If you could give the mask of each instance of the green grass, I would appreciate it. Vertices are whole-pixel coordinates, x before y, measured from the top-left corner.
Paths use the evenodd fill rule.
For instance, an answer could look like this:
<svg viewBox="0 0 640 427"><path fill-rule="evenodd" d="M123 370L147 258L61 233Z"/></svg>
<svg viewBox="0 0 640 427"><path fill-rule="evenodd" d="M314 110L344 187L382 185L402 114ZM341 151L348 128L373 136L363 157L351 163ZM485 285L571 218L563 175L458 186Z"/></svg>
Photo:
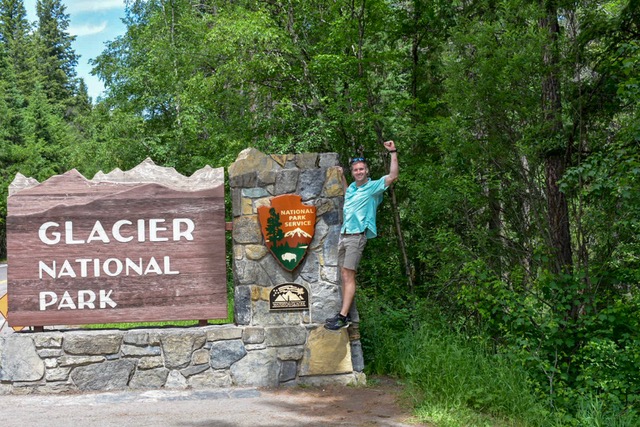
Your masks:
<svg viewBox="0 0 640 427"><path fill-rule="evenodd" d="M481 337L468 337L460 332L453 331L437 315L437 310L395 310L369 302L360 306L361 322L360 326L367 373L394 376L405 384L405 390L415 409L415 415L418 420L437 427L625 427L640 426L640 414L631 409L610 408L594 394L576 398L576 409L570 414L559 408L551 409L535 394L524 366L513 357L491 351Z"/></svg>
<svg viewBox="0 0 640 427"><path fill-rule="evenodd" d="M151 322L123 323L92 324L82 326L83 329L130 329L148 327L189 327L198 325L200 321L194 320L186 320L184 321L173 321ZM211 325L214 324L224 324L233 323L228 319L213 319L206 322Z"/></svg>
<svg viewBox="0 0 640 427"><path fill-rule="evenodd" d="M391 312L386 308L383 316L369 311L367 306L363 312L361 327L368 371L377 374L390 374L402 379L415 405L417 418L421 421L440 427L496 426L533 427L549 425L549 413L531 390L526 373L519 364L503 355L493 354L479 341L466 339L459 334L450 331L441 323L425 316L416 321L415 313L401 312Z"/></svg>
<svg viewBox="0 0 640 427"><path fill-rule="evenodd" d="M425 403L415 410L415 415L418 420L429 423L438 427L514 427L527 426L526 421L520 421L516 419L501 419L484 414L460 405L451 406L440 403Z"/></svg>
<svg viewBox="0 0 640 427"><path fill-rule="evenodd" d="M604 409L603 402L598 398L590 395L587 399L582 399L579 403L579 409L575 417L577 425L581 427L635 427L640 425L640 415L634 411L630 410L620 413L607 413Z"/></svg>
<svg viewBox="0 0 640 427"><path fill-rule="evenodd" d="M97 324L83 325L81 329L130 329L152 327L190 327L199 325L199 320L183 320L181 321L170 321L148 322L124 323L117 323ZM228 324L233 323L234 315L234 309L233 292L229 292L228 295L229 299L227 305L228 309L227 314L227 318L223 319L215 319L206 321L209 325L224 324Z"/></svg>
<svg viewBox="0 0 640 427"><path fill-rule="evenodd" d="M426 421L435 422L443 426L487 426L491 425L518 426L539 425L538 420L546 416L545 412L535 396L528 388L528 380L523 370L503 356L489 354L476 344L470 342L466 342L453 334L436 330L429 326L422 326L416 333L411 352L403 361L403 366L411 381L426 397L418 407L418 416ZM459 424L447 420L450 415L452 420L460 420Z"/></svg>

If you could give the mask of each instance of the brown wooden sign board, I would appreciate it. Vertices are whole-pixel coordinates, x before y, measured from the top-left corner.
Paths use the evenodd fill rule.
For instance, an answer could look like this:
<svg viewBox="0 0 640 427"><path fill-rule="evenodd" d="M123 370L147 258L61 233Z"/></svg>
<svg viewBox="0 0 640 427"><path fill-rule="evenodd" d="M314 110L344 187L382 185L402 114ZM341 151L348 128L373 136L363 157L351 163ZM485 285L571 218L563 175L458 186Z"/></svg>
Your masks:
<svg viewBox="0 0 640 427"><path fill-rule="evenodd" d="M7 236L8 260L8 321L10 326L73 325L101 323L212 319L227 317L225 241L224 188L222 181L213 186L200 185L194 190L152 182L129 182L89 181L74 170L13 194L8 199Z"/></svg>

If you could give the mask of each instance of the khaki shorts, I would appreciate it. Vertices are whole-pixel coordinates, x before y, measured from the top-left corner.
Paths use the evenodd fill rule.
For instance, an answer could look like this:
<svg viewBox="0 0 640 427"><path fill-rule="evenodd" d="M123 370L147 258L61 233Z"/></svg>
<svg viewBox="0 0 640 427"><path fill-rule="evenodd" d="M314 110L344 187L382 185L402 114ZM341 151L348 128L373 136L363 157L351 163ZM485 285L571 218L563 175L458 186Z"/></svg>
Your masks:
<svg viewBox="0 0 640 427"><path fill-rule="evenodd" d="M358 234L341 234L340 237L338 247L338 263L341 267L356 271L360 262L367 239L364 233Z"/></svg>

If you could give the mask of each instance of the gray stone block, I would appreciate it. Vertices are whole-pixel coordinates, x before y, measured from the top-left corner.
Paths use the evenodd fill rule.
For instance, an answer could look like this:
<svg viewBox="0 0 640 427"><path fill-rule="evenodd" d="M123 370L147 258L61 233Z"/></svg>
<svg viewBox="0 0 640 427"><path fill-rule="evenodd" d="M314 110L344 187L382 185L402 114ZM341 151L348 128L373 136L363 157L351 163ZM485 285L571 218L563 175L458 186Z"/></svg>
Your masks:
<svg viewBox="0 0 640 427"><path fill-rule="evenodd" d="M242 215L242 188L231 188L232 210L232 214L234 218Z"/></svg>
<svg viewBox="0 0 640 427"><path fill-rule="evenodd" d="M241 338L243 333L243 329L238 327L232 326L211 326L207 331L207 341L213 341L239 339Z"/></svg>
<svg viewBox="0 0 640 427"><path fill-rule="evenodd" d="M29 336L12 335L0 339L0 381L36 381L42 379L45 373L45 365L38 355L34 342Z"/></svg>
<svg viewBox="0 0 640 427"><path fill-rule="evenodd" d="M249 327L244 329L242 333L242 339L245 344L256 344L263 343L265 339L265 332L264 328L253 327Z"/></svg>
<svg viewBox="0 0 640 427"><path fill-rule="evenodd" d="M60 332L51 332L49 333L45 333L35 334L33 338L35 344L37 348L62 348L63 334Z"/></svg>
<svg viewBox="0 0 640 427"><path fill-rule="evenodd" d="M318 153L300 153L295 155L295 160L296 166L300 169L313 169L318 167Z"/></svg>
<svg viewBox="0 0 640 427"><path fill-rule="evenodd" d="M122 332L104 331L83 331L79 332L70 332L64 335L63 346L65 353L73 355L101 355L114 354L119 352L123 337Z"/></svg>
<svg viewBox="0 0 640 427"><path fill-rule="evenodd" d="M319 159L318 163L319 167L326 167L339 166L339 157L338 153L320 153L319 155Z"/></svg>
<svg viewBox="0 0 640 427"><path fill-rule="evenodd" d="M128 344L139 346L156 346L160 344L159 335L157 331L133 330L129 331L126 331L123 338L123 343Z"/></svg>
<svg viewBox="0 0 640 427"><path fill-rule="evenodd" d="M331 228L327 234L323 244L323 252L324 266L335 266L337 272L338 268L338 255L339 233L339 228Z"/></svg>
<svg viewBox="0 0 640 427"><path fill-rule="evenodd" d="M308 283L313 283L318 282L319 278L319 264L317 255L313 252L307 254L301 266L300 276Z"/></svg>
<svg viewBox="0 0 640 427"><path fill-rule="evenodd" d="M169 374L169 370L163 367L149 370L136 370L128 386L133 389L153 389L160 388L165 385L167 379Z"/></svg>
<svg viewBox="0 0 640 427"><path fill-rule="evenodd" d="M194 375L196 375L208 370L212 367L207 363L208 364L190 366L190 367L180 370L180 372L184 377L188 379L190 377Z"/></svg>
<svg viewBox="0 0 640 427"><path fill-rule="evenodd" d="M329 228L322 218L319 218L316 223L314 235L312 241L309 246L309 250L314 251L318 251L318 249L323 247L326 236L329 231Z"/></svg>
<svg viewBox="0 0 640 427"><path fill-rule="evenodd" d="M195 330L191 331L182 331L174 332L161 336L162 353L164 357L165 367L172 369L180 369L189 365L191 361L191 356L194 351L203 347L206 341L206 335L204 331L200 330Z"/></svg>
<svg viewBox="0 0 640 427"><path fill-rule="evenodd" d="M134 356L138 357L149 356L158 356L161 354L161 350L159 346L147 346L143 347L132 345L124 344L121 350L122 356Z"/></svg>
<svg viewBox="0 0 640 427"><path fill-rule="evenodd" d="M80 390L87 391L104 391L122 389L127 386L132 373L135 368L135 361L128 359L122 359L114 361L107 361L103 363L77 367L71 373L70 377L72 381Z"/></svg>
<svg viewBox="0 0 640 427"><path fill-rule="evenodd" d="M246 188L242 189L242 197L245 197L255 199L261 198L270 196L269 195L269 194L265 189L258 187L254 188Z"/></svg>
<svg viewBox="0 0 640 427"><path fill-rule="evenodd" d="M71 368L55 368L51 369L47 369L45 376L46 381L48 382L67 381L71 370Z"/></svg>
<svg viewBox="0 0 640 427"><path fill-rule="evenodd" d="M258 173L258 185L263 186L268 189L270 185L275 183L277 172L276 170L271 170L267 171L262 171Z"/></svg>
<svg viewBox="0 0 640 427"><path fill-rule="evenodd" d="M353 369L355 371L361 372L364 371L364 360L362 348L360 340L350 341L351 349L351 354Z"/></svg>
<svg viewBox="0 0 640 427"><path fill-rule="evenodd" d="M300 311L273 311L269 309L269 305L267 301L256 301L253 305L253 324L265 326L297 325L300 325L303 320L302 315Z"/></svg>
<svg viewBox="0 0 640 427"><path fill-rule="evenodd" d="M67 367L82 366L101 363L107 359L103 356L69 356L65 355L58 359L59 366L63 367Z"/></svg>
<svg viewBox="0 0 640 427"><path fill-rule="evenodd" d="M230 369L233 383L240 386L271 387L278 385L278 376L279 370L274 348L263 350L253 351L249 353L243 358L232 365Z"/></svg>
<svg viewBox="0 0 640 427"><path fill-rule="evenodd" d="M295 192L298 182L300 171L296 169L285 169L277 173L275 183L274 193L276 196Z"/></svg>
<svg viewBox="0 0 640 427"><path fill-rule="evenodd" d="M282 382L286 382L295 379L297 375L297 363L294 361L283 361L280 368L279 381Z"/></svg>
<svg viewBox="0 0 640 427"><path fill-rule="evenodd" d="M276 348L276 354L278 359L283 361L288 360L299 360L303 358L304 352L304 346L294 346L280 347Z"/></svg>
<svg viewBox="0 0 640 427"><path fill-rule="evenodd" d="M45 365L45 369L50 369L58 367L58 359L56 358L44 358L42 359Z"/></svg>
<svg viewBox="0 0 640 427"><path fill-rule="evenodd" d="M322 282L313 287L311 296L312 302L310 312L312 323L324 323L325 319L334 315L339 310L341 302L340 287L336 285L324 282Z"/></svg>
<svg viewBox="0 0 640 427"><path fill-rule="evenodd" d="M326 266L328 267L321 266L320 271L320 279L324 282L330 284L334 284L334 285L339 283L339 277L338 272L335 266Z"/></svg>
<svg viewBox="0 0 640 427"><path fill-rule="evenodd" d="M169 374L165 383L164 387L168 389L187 389L188 385L187 379L178 371L172 370Z"/></svg>
<svg viewBox="0 0 640 427"><path fill-rule="evenodd" d="M251 323L251 291L249 286L236 286L234 293L234 314L235 322L239 325L247 325Z"/></svg>
<svg viewBox="0 0 640 427"><path fill-rule="evenodd" d="M259 226L257 216L251 215L253 216L241 216L234 221L233 230L233 238L236 243L244 244L261 243L262 239L262 235Z"/></svg>
<svg viewBox="0 0 640 427"><path fill-rule="evenodd" d="M305 343L307 338L307 330L301 326L286 326L282 327L275 327L267 328L265 340L267 346L275 347L282 346L301 345Z"/></svg>
<svg viewBox="0 0 640 427"><path fill-rule="evenodd" d="M301 197L302 201L307 201L318 197L321 195L324 184L325 175L326 173L325 169L309 169L301 172L297 188L297 192Z"/></svg>
<svg viewBox="0 0 640 427"><path fill-rule="evenodd" d="M226 387L230 387L232 384L230 374L228 370L212 370L210 369L199 374L192 376L187 379L187 383L190 387L197 388Z"/></svg>
<svg viewBox="0 0 640 427"><path fill-rule="evenodd" d="M209 349L203 349L205 348L197 350L192 354L192 365L196 366L199 365L208 364L209 360Z"/></svg>
<svg viewBox="0 0 640 427"><path fill-rule="evenodd" d="M39 357L44 359L48 358L57 357L64 355L64 353L61 348L45 348L37 350Z"/></svg>
<svg viewBox="0 0 640 427"><path fill-rule="evenodd" d="M328 211L324 213L322 217L326 224L332 226L340 226L341 224L341 218L340 213L336 210L331 210L333 211Z"/></svg>
<svg viewBox="0 0 640 427"><path fill-rule="evenodd" d="M259 261L245 260L236 260L234 264L236 268L236 280L239 285L249 285L270 286L274 279L262 266L263 262ZM264 265L269 265L271 260L268 260Z"/></svg>
<svg viewBox="0 0 640 427"><path fill-rule="evenodd" d="M259 261L261 269L260 271L261 275L259 276L256 274L252 283L261 286L275 286L284 283L293 282L297 270L293 272L286 270L276 261L274 257L266 257Z"/></svg>
<svg viewBox="0 0 640 427"><path fill-rule="evenodd" d="M219 341L212 343L210 353L211 367L215 369L226 369L239 360L241 360L247 353L244 345L241 340L232 340L228 341Z"/></svg>
<svg viewBox="0 0 640 427"><path fill-rule="evenodd" d="M257 172L253 171L254 172L249 172L241 175L233 176L229 176L229 183L230 187L255 187L258 181L257 176Z"/></svg>
<svg viewBox="0 0 640 427"><path fill-rule="evenodd" d="M150 357L142 357L138 359L137 369L139 370L152 369L160 367L163 367L163 358L160 356L154 356Z"/></svg>

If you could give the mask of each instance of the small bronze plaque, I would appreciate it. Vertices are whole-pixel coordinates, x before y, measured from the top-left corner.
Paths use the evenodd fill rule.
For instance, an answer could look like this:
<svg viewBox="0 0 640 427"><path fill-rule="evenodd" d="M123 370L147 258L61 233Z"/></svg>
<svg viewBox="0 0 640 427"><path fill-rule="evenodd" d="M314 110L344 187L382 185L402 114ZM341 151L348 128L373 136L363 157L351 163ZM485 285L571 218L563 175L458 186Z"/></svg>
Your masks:
<svg viewBox="0 0 640 427"><path fill-rule="evenodd" d="M293 283L284 283L273 288L270 293L269 298L269 306L270 310L304 310L309 308L309 296L308 291L304 286Z"/></svg>

